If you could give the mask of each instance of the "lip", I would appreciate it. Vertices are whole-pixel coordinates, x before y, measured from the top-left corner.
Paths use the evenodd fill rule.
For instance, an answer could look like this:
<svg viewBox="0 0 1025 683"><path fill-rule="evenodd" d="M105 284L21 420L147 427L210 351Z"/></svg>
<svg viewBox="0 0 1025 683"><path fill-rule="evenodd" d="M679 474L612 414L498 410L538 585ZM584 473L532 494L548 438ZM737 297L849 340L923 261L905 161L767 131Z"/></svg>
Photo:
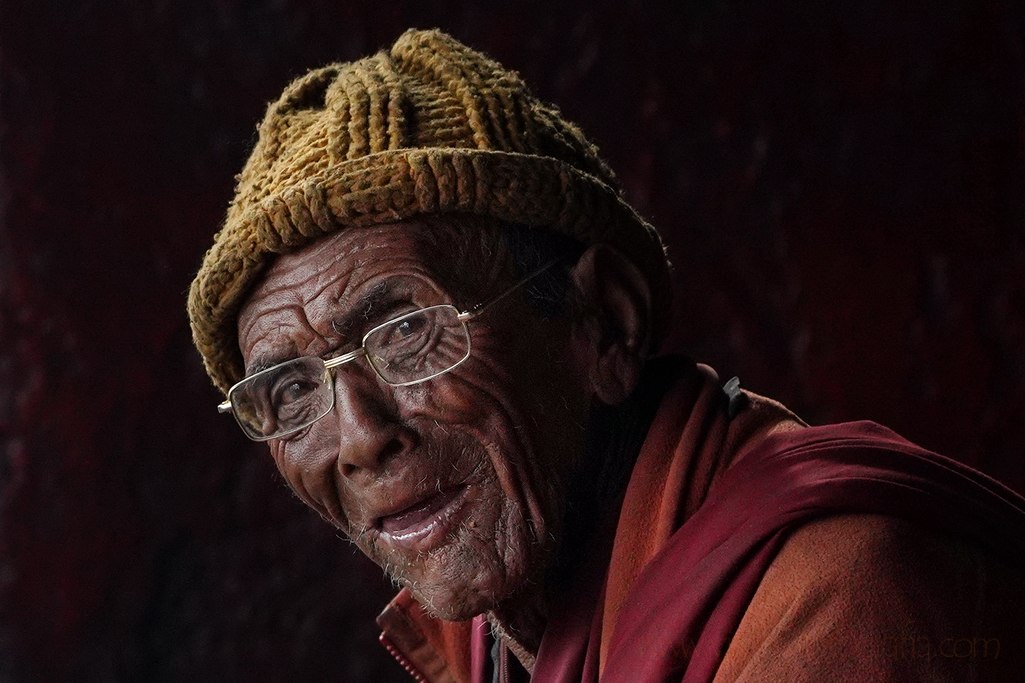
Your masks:
<svg viewBox="0 0 1025 683"><path fill-rule="evenodd" d="M425 551L443 538L457 521L457 517L466 500L469 487L466 484L450 488L421 499L394 512L377 518L374 523L381 539L393 546Z"/></svg>

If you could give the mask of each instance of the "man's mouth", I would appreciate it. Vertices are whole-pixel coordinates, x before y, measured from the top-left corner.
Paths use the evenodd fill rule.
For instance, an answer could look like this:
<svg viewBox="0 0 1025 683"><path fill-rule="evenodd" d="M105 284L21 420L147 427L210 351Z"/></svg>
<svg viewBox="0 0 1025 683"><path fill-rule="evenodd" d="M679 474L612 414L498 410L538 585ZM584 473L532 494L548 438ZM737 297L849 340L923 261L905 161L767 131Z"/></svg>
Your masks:
<svg viewBox="0 0 1025 683"><path fill-rule="evenodd" d="M454 522L456 513L461 509L466 498L467 485L459 485L431 495L395 512L378 518L374 524L379 530L382 539L394 545L410 547L417 546L417 550L425 550L437 540L442 539Z"/></svg>

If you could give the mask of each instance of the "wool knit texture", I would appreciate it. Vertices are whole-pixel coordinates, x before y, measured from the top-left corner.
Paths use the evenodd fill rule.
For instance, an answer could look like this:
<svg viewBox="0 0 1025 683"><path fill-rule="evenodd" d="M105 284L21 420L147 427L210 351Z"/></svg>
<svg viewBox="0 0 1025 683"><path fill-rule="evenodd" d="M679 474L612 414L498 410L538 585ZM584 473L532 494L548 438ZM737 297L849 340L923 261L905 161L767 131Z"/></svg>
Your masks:
<svg viewBox="0 0 1025 683"><path fill-rule="evenodd" d="M660 341L666 330L671 299L669 268L660 236L623 199L617 179L577 127L563 119L556 108L535 99L518 75L439 31L408 30L389 49L358 61L315 69L291 83L265 113L256 144L240 176L226 219L190 288L188 306L194 341L213 383L225 393L244 373L237 337L237 315L251 289L277 255L295 251L334 231L400 221L427 214L466 213L563 233L585 244L607 243L632 259L650 281L655 314L654 339Z"/></svg>

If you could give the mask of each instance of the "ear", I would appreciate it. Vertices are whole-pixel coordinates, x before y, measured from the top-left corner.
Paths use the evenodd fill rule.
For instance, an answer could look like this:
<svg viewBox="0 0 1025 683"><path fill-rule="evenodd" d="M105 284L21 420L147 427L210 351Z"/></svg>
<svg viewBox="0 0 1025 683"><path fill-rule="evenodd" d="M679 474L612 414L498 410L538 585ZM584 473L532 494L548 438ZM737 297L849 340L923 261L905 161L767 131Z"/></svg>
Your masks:
<svg viewBox="0 0 1025 683"><path fill-rule="evenodd" d="M575 332L587 374L596 397L608 405L615 405L626 399L638 383L642 367L648 355L651 335L651 292L647 279L633 262L608 245L599 244L588 248L570 272L581 297L584 310Z"/></svg>

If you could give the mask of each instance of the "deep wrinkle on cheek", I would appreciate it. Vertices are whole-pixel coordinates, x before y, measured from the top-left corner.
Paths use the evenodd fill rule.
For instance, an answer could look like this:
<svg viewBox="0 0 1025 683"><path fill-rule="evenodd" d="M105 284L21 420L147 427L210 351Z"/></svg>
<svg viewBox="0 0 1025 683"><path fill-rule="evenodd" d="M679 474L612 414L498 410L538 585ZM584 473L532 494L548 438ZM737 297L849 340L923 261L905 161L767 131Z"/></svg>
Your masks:
<svg viewBox="0 0 1025 683"><path fill-rule="evenodd" d="M512 379L518 370L505 365L490 366L485 362L486 371L477 375L490 378L506 390L493 394L479 384L474 387L479 394L492 396L495 404L488 409L496 423L489 429L491 433L508 432L507 446L496 454L494 465L502 489L515 504L509 508L509 527L516 526L513 516L518 514L534 542L547 546L554 543L554 535L565 511L562 504L565 480L583 450L583 425L574 415L582 408L572 409L563 393L562 380L553 376L543 378L543 382L551 385L547 391L537 392L535 382L528 380L535 388L524 395L509 392L511 388L521 385ZM522 412L524 398L533 398L530 411ZM522 374L520 382L530 374L530 366L518 369ZM486 359L499 358L498 354L483 354ZM546 422L550 430L541 429L541 422Z"/></svg>
<svg viewBox="0 0 1025 683"><path fill-rule="evenodd" d="M307 441L316 425L307 428L296 437L292 438L287 437L269 442L272 457L280 473L295 496L314 510L326 521L347 533L348 519L338 493L338 482L334 479L326 480L319 456Z"/></svg>
<svg viewBox="0 0 1025 683"><path fill-rule="evenodd" d="M291 456L287 452L287 444L276 442L272 449L272 456L280 473L294 494L303 502L315 510L323 517L327 518L327 510L312 493L301 477L302 469L289 462Z"/></svg>
<svg viewBox="0 0 1025 683"><path fill-rule="evenodd" d="M515 527L518 517L536 537L543 537L547 530L546 515L537 489L543 484L545 474L536 456L537 451L528 438L529 431L519 427L525 417L518 414L515 400L503 400L501 393L491 391L483 380L488 376L484 374L460 374L451 379L452 396L473 396L478 400L463 402L467 411L458 417L450 414L446 420L450 428L459 429L482 446L492 473L501 491L506 517L503 528ZM449 407L455 402L454 398L443 402Z"/></svg>

